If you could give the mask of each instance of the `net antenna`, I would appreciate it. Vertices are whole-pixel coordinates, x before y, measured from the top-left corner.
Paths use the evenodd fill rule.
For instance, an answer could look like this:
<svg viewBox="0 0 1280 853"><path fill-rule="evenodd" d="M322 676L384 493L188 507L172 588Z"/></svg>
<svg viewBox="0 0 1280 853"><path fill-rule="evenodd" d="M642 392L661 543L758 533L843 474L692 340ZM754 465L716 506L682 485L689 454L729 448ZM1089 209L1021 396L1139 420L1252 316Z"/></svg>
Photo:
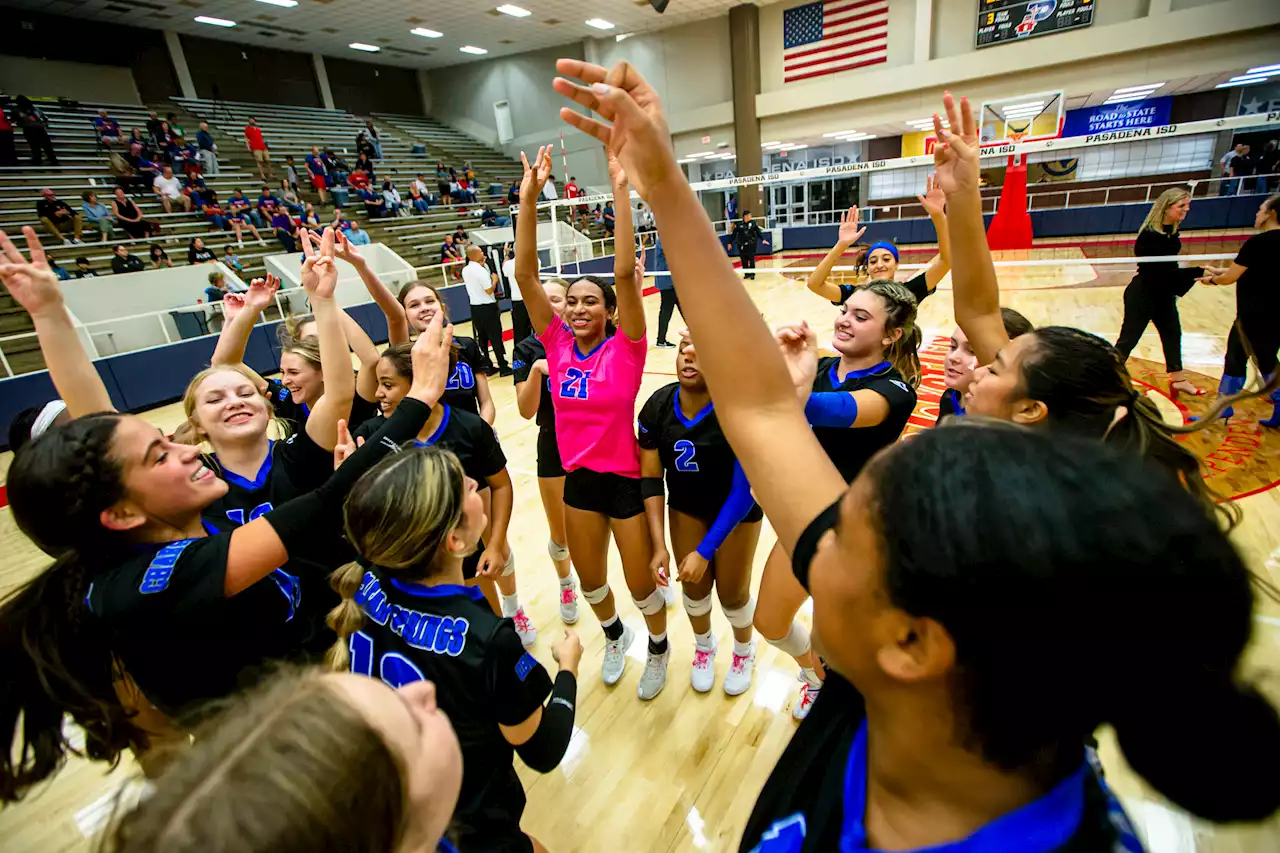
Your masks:
<svg viewBox="0 0 1280 853"><path fill-rule="evenodd" d="M1062 90L1051 91L983 101L980 111L980 143L984 149L1012 143L1027 142L1060 137L1064 124L1064 110L1065 98Z"/></svg>

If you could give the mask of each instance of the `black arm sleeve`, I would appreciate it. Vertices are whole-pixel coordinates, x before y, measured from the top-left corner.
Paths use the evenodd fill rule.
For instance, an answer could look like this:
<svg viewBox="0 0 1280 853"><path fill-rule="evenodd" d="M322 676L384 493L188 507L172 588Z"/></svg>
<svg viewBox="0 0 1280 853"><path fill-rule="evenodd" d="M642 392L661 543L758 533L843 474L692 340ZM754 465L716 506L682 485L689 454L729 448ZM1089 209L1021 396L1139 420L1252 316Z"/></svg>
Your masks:
<svg viewBox="0 0 1280 853"><path fill-rule="evenodd" d="M576 678L570 671L560 671L557 675L550 698L544 709L538 728L530 739L516 748L516 752L531 769L541 773L547 773L557 767L563 757L572 736L576 701Z"/></svg>
<svg viewBox="0 0 1280 853"><path fill-rule="evenodd" d="M358 479L389 453L398 451L401 444L414 438L425 424L430 415L431 407L413 398L405 398L400 403L392 417L360 448L340 466L322 486L311 493L287 502L263 516L269 521L289 553L313 539L317 530L341 529L343 504L347 494Z"/></svg>

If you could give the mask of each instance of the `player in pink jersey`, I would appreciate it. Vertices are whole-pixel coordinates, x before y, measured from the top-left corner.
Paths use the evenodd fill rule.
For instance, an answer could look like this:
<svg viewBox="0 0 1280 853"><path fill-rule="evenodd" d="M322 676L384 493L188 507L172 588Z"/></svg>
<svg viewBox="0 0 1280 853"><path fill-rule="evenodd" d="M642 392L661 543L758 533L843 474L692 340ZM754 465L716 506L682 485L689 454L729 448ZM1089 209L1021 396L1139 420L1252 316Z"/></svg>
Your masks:
<svg viewBox="0 0 1280 853"><path fill-rule="evenodd" d="M667 584L664 546L655 549L645 516L638 444L632 424L647 351L646 329L641 293L643 270L636 265L628 186L620 165L610 156L609 164L616 209L615 264L616 292L607 282L589 276L570 284L562 317L556 315L538 279L536 205L551 171L550 148L541 148L532 168L522 154L525 168L517 227L515 271L534 330L545 347L557 427L557 440L566 474L564 491L568 545L579 574L583 595L601 622L607 640L601 676L609 686L620 680L634 632L620 620L607 580L608 541L611 531L622 559L627 586L646 621L650 635L646 665L637 690L641 699L652 699L664 686L669 655L664 596L658 586Z"/></svg>

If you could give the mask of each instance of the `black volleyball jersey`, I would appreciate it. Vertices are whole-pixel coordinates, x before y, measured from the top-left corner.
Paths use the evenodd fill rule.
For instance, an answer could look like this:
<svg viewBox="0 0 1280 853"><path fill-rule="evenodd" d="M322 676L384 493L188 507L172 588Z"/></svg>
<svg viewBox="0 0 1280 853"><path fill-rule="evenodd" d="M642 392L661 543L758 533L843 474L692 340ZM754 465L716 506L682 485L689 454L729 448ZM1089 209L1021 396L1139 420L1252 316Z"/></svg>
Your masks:
<svg viewBox="0 0 1280 853"><path fill-rule="evenodd" d="M458 357L452 373L447 381L445 391L440 401L461 410L479 415L479 407L476 375L483 372L486 365L485 357L475 340L471 337L455 336L454 341L459 347Z"/></svg>
<svg viewBox="0 0 1280 853"><path fill-rule="evenodd" d="M840 358L833 356L819 359L817 375L813 384L813 392L871 390L883 396L889 402L889 413L879 425L859 428L814 427L813 431L831 459L847 482L852 482L863 466L877 451L898 439L916 405L916 392L904 381L895 367L885 362L863 371L852 371L841 382L837 374Z"/></svg>
<svg viewBox="0 0 1280 853"><path fill-rule="evenodd" d="M524 806L524 792L518 782L512 787L514 748L503 738L498 725L514 726L527 720L549 697L553 682L544 667L524 649L510 619L496 616L478 588L455 585L426 585L397 578L395 571L368 570L354 599L366 616L360 630L349 637L350 671L379 678L392 687L427 678L436 684L438 705L451 720L462 747L464 772L456 817L475 828L487 816L518 820Z"/></svg>
<svg viewBox="0 0 1280 853"><path fill-rule="evenodd" d="M517 384L528 381L533 363L547 357L545 347L536 334L532 334L514 346L512 366L514 383ZM542 391L534 422L543 430L555 430L555 415L549 376L542 374Z"/></svg>
<svg viewBox="0 0 1280 853"><path fill-rule="evenodd" d="M711 402L689 419L679 407L679 383L675 382L656 390L643 406L638 419L638 438L641 449L658 451L665 474L669 507L709 522L714 520L730 493L736 458L720 427Z"/></svg>
<svg viewBox="0 0 1280 853"><path fill-rule="evenodd" d="M304 430L311 411L309 404L295 402L289 389L278 379L268 379L266 395L271 402L275 415L285 421L291 432L296 433ZM375 415L379 410L378 404L364 399L357 393L354 397L349 415L346 419L349 424L360 423Z"/></svg>
<svg viewBox="0 0 1280 853"><path fill-rule="evenodd" d="M813 708L794 734L757 798L738 848L745 853L814 853L833 851L860 851L868 849L864 823L866 774L865 757L866 708L862 695L841 675L829 672ZM928 847L930 851L1004 850L1026 853L1142 853L1143 848L1123 808L1094 770L1092 756L1084 754L1079 768L1043 797L998 819L963 841Z"/></svg>
<svg viewBox="0 0 1280 853"><path fill-rule="evenodd" d="M105 626L113 647L145 696L167 715L178 718L209 700L224 697L253 684L267 662L307 658L299 652L312 640L313 628L299 613L301 591L297 578L281 568L236 595L227 598L224 589L231 534L214 534L206 521L210 536L135 547L116 565L94 577L84 601L89 610Z"/></svg>
<svg viewBox="0 0 1280 853"><path fill-rule="evenodd" d="M948 388L941 395L939 405L939 414L934 426L941 424L943 418L949 415L963 416L966 412L963 403L963 397L957 390Z"/></svg>
<svg viewBox="0 0 1280 853"><path fill-rule="evenodd" d="M476 480L480 489L488 488L487 479L506 468L507 460L490 425L475 414L446 405L439 425L432 435L425 440L414 440L417 446L438 445L451 451L458 457L467 476ZM383 423L383 418L373 418L356 428L352 437L363 437L367 439L377 432Z"/></svg>
<svg viewBox="0 0 1280 853"><path fill-rule="evenodd" d="M918 305L933 292L927 285L927 273L923 271L902 284L915 296ZM831 304L841 306L854 291L856 285L846 284L838 285L840 292L840 300Z"/></svg>

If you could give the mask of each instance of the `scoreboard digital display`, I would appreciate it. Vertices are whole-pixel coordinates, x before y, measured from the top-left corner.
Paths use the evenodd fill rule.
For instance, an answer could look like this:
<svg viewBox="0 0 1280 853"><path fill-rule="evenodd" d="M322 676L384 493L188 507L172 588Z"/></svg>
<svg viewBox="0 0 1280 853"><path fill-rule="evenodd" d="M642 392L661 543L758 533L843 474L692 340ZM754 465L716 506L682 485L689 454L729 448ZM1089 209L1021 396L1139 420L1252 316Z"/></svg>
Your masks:
<svg viewBox="0 0 1280 853"><path fill-rule="evenodd" d="M980 48L1087 26L1092 24L1095 0L1032 0L1026 3L1015 0L980 0L976 34L976 47Z"/></svg>

